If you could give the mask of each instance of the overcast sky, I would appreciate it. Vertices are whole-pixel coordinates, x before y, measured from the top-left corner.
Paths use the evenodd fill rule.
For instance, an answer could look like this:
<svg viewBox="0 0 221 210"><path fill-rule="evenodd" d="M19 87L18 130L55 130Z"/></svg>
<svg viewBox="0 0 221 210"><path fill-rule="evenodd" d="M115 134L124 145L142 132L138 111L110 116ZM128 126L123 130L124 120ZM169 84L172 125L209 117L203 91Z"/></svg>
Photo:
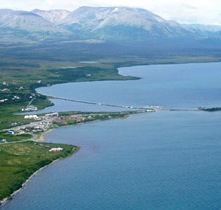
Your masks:
<svg viewBox="0 0 221 210"><path fill-rule="evenodd" d="M64 9L72 11L81 6L123 6L144 8L153 12L168 20L175 20L181 23L195 23L208 24L221 25L221 0L0 0L0 8L6 8L20 10L25 10L42 9L46 10L53 9Z"/></svg>

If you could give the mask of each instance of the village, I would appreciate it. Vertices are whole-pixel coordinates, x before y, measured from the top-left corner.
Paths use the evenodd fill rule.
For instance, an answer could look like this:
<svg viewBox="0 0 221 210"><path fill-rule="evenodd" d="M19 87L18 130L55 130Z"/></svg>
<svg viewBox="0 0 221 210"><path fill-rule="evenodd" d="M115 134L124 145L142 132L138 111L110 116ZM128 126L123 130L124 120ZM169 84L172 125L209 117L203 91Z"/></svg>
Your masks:
<svg viewBox="0 0 221 210"><path fill-rule="evenodd" d="M60 117L58 112L54 112L56 113L50 113L43 115L32 114L24 115L24 119L27 119L32 121L32 122L26 125L25 125L14 127L5 131L6 134L12 138L8 138L9 139L13 139L12 137L20 136L29 134L32 140L37 140L42 133L46 131L55 127L65 125L79 123L84 121L85 119L86 118L81 115L77 115L61 116ZM7 138L0 140L2 141L0 142L7 142Z"/></svg>
<svg viewBox="0 0 221 210"><path fill-rule="evenodd" d="M96 120L105 120L120 117L124 117L128 115L130 113L121 112L123 113L75 113L71 112L67 113L63 113L53 112L55 113L39 114L41 115L34 114L30 114L24 115L24 119L27 119L31 121L29 124L18 126L13 127L2 132L3 135L0 135L0 143L5 143L18 142L32 140L39 141L41 136L47 131L58 127L77 124Z"/></svg>

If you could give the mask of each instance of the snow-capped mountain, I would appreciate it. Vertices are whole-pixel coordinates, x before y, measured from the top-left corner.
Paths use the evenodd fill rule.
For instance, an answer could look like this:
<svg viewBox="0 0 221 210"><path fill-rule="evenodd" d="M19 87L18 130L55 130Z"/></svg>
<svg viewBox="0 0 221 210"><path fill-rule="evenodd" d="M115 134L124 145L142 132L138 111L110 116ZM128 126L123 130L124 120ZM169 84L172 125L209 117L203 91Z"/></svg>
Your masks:
<svg viewBox="0 0 221 210"><path fill-rule="evenodd" d="M4 9L0 10L0 40L4 38L17 39L21 38L26 39L33 39L38 40L39 36L41 40L48 39L96 39L119 41L141 41L163 39L177 39L181 38L196 39L200 39L212 33L216 33L216 37L221 35L216 31L207 30L209 26L203 27L189 26L180 24L175 21L168 21L153 13L144 9L123 7L81 7L72 12L61 10L50 10L46 11L42 10L34 10L29 12L25 11L8 10Z"/></svg>
<svg viewBox="0 0 221 210"><path fill-rule="evenodd" d="M159 16L155 14L144 9L121 7L81 7L68 15L63 21L63 25L69 26L68 28L73 31L80 30L93 34L95 34L101 38L105 39L109 39L113 38L115 39L128 38L146 39L145 38L173 37L184 36L189 32L179 24L175 22L167 21Z"/></svg>
<svg viewBox="0 0 221 210"><path fill-rule="evenodd" d="M35 31L44 32L65 32L63 31L65 30L58 27L57 28L54 24L40 16L34 13L30 12L22 11L4 10L0 10L0 27L3 28L8 28L21 30L28 31L37 32Z"/></svg>
<svg viewBox="0 0 221 210"><path fill-rule="evenodd" d="M33 10L32 13L36 14L51 22L52 23L58 24L62 23L62 22L70 13L69 11L63 10L41 10L35 9L37 10Z"/></svg>

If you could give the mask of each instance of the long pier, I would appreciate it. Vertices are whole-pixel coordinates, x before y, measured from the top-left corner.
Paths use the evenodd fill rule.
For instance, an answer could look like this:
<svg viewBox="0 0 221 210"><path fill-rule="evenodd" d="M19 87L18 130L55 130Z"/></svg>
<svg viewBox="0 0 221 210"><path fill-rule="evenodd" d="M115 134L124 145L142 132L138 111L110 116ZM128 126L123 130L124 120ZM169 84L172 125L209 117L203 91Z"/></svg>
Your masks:
<svg viewBox="0 0 221 210"><path fill-rule="evenodd" d="M57 99L67 101L74 102L78 103L87 104L98 106L114 107L117 108L130 109L143 111L148 112L161 110L166 111L202 111L198 108L187 108L189 109L183 108L167 108L159 106L137 106L119 105L112 104L100 103L88 101L79 100L75 99L70 99L62 97L59 97L47 95L48 98Z"/></svg>
<svg viewBox="0 0 221 210"><path fill-rule="evenodd" d="M131 109L135 110L150 111L156 111L156 110L161 108L157 106L156 107L154 106L147 106L143 107L137 106L132 106L118 105L112 104L100 103L88 101L78 100L74 99L70 99L66 98L53 96L48 95L46 96L53 99L57 99L67 101L79 103L94 105L99 106L113 107L118 108Z"/></svg>

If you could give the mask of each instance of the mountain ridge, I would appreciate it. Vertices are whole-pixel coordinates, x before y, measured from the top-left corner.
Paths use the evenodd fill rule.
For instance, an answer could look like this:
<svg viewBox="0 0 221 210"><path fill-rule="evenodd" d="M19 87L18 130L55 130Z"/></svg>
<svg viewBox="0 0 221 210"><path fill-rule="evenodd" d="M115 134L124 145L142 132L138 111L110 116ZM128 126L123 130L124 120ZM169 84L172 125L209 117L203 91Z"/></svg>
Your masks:
<svg viewBox="0 0 221 210"><path fill-rule="evenodd" d="M16 38L16 34L20 35L20 31L26 35L22 37L25 40L38 40L41 33L41 39L49 40L52 39L66 39L81 40L94 39L108 41L108 40L115 41L144 41L154 39L176 39L180 38L197 39L202 39L208 36L214 36L219 37L221 28L217 27L215 31L211 31L213 27L192 25L182 25L175 21L166 20L156 14L144 9L127 7L91 7L83 6L71 12L66 10L40 10L36 9L31 11L0 9L0 41L7 37L9 33L12 38ZM7 33L3 33L5 29Z"/></svg>
<svg viewBox="0 0 221 210"><path fill-rule="evenodd" d="M31 12L38 15L51 22L56 24L60 24L64 18L70 14L72 12L65 10L44 10L34 9L36 10L32 10Z"/></svg>

